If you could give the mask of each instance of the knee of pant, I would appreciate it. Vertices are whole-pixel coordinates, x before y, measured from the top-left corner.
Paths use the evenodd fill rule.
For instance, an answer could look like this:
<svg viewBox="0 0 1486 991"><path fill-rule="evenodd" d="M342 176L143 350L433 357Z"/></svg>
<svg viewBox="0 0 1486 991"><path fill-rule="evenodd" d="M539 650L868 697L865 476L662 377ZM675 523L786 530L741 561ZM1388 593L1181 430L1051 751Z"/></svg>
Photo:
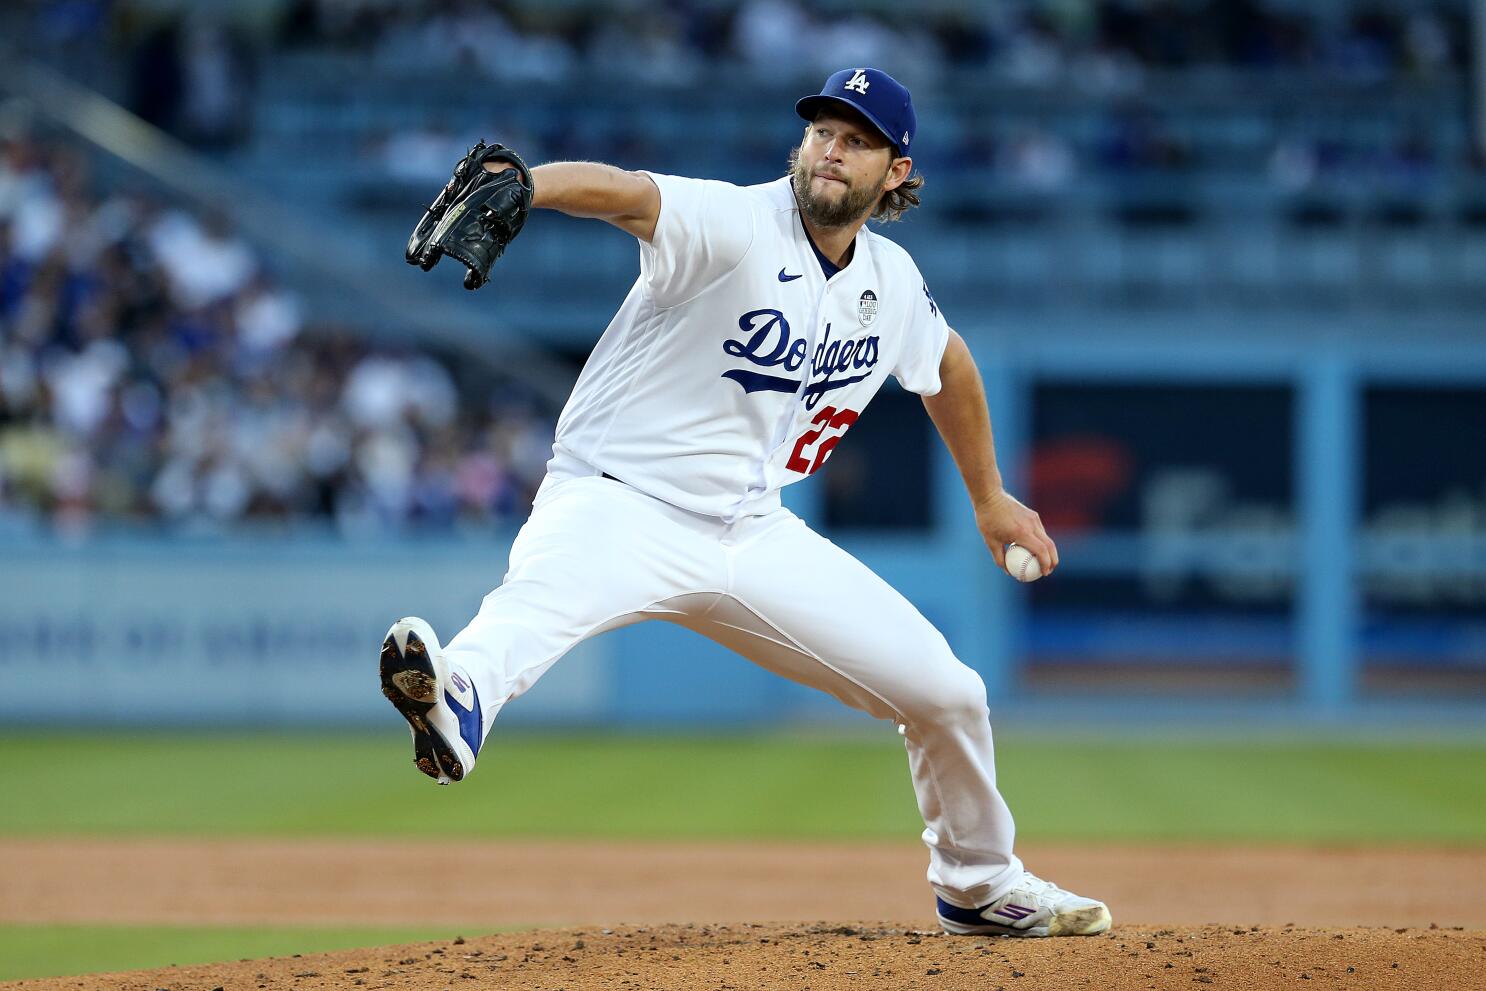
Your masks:
<svg viewBox="0 0 1486 991"><path fill-rule="evenodd" d="M984 680L973 670L956 661L954 667L935 677L927 678L903 715L910 723L937 725L979 723L989 719Z"/></svg>

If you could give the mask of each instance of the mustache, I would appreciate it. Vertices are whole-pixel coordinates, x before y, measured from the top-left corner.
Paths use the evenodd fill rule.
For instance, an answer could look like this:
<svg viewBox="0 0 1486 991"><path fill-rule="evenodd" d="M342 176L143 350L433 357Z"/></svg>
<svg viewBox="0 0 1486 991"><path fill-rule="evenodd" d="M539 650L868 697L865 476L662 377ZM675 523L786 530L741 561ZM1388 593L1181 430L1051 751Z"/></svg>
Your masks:
<svg viewBox="0 0 1486 991"><path fill-rule="evenodd" d="M793 189L803 213L819 226L828 228L841 227L870 212L880 196L882 183L869 180L858 183L836 173L827 162L817 162L813 168L800 159L799 148L791 149L789 161ZM841 182L847 190L833 199L823 194L818 199L811 189L811 178L816 175L827 176Z"/></svg>

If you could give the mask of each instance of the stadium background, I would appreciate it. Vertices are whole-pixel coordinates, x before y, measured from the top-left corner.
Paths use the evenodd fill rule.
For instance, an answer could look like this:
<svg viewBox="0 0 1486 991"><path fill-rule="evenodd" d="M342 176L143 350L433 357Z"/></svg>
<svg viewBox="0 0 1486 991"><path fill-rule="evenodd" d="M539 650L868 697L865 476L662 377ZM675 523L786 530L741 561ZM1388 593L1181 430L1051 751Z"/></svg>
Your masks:
<svg viewBox="0 0 1486 991"><path fill-rule="evenodd" d="M791 487L786 502L905 591L986 679L1023 835L1053 839L1484 843L1486 833L1486 59L1484 5L1454 2L1128 0L894 5L873 2L445 3L366 0L35 0L0 11L0 612L9 634L0 640L0 823L14 865L39 836L386 835L912 839L911 793L886 730L661 623L608 634L573 653L502 719L470 798L413 790L401 734L368 672L379 635L397 615L420 614L452 633L497 581L544 464L561 399L638 267L632 242L602 225L538 215L480 294L465 294L447 265L424 277L399 258L407 231L455 159L477 136L506 142L535 162L572 157L750 183L779 175L799 129L791 103L844 64L879 64L913 88L921 122L925 205L885 233L907 246L986 375L1003 467L1060 543L1058 577L1023 589L995 570L974 529L956 474L913 397L887 389L819 478ZM119 956L156 938L99 918L40 916L13 893L0 932L0 978L309 947L370 934L193 930L163 935L157 956ZM598 764L617 783L591 805Z"/></svg>

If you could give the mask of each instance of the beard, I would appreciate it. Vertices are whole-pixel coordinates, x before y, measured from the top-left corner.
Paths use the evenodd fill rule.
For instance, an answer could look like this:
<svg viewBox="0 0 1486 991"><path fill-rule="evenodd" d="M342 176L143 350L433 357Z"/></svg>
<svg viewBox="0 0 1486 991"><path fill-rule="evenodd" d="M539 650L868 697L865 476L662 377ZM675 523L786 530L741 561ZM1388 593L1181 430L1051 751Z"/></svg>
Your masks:
<svg viewBox="0 0 1486 991"><path fill-rule="evenodd" d="M797 147L790 154L790 174L797 201L801 209L817 227L830 229L848 226L874 210L882 195L891 165L875 183L859 185L844 177L845 191L838 199L830 200L816 195L811 188L813 170L803 165Z"/></svg>

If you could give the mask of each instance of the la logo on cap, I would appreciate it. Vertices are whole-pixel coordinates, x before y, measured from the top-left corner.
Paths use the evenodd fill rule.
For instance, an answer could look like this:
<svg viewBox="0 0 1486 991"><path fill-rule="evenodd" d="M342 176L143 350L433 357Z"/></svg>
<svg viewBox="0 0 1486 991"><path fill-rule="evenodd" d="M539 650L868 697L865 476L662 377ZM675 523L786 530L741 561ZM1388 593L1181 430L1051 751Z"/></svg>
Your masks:
<svg viewBox="0 0 1486 991"><path fill-rule="evenodd" d="M917 121L908 89L881 69L868 67L840 69L830 75L819 93L806 96L796 102L795 110L804 120L813 122L818 113L831 106L843 104L860 113L895 150L897 154L906 156L908 147L916 133Z"/></svg>

